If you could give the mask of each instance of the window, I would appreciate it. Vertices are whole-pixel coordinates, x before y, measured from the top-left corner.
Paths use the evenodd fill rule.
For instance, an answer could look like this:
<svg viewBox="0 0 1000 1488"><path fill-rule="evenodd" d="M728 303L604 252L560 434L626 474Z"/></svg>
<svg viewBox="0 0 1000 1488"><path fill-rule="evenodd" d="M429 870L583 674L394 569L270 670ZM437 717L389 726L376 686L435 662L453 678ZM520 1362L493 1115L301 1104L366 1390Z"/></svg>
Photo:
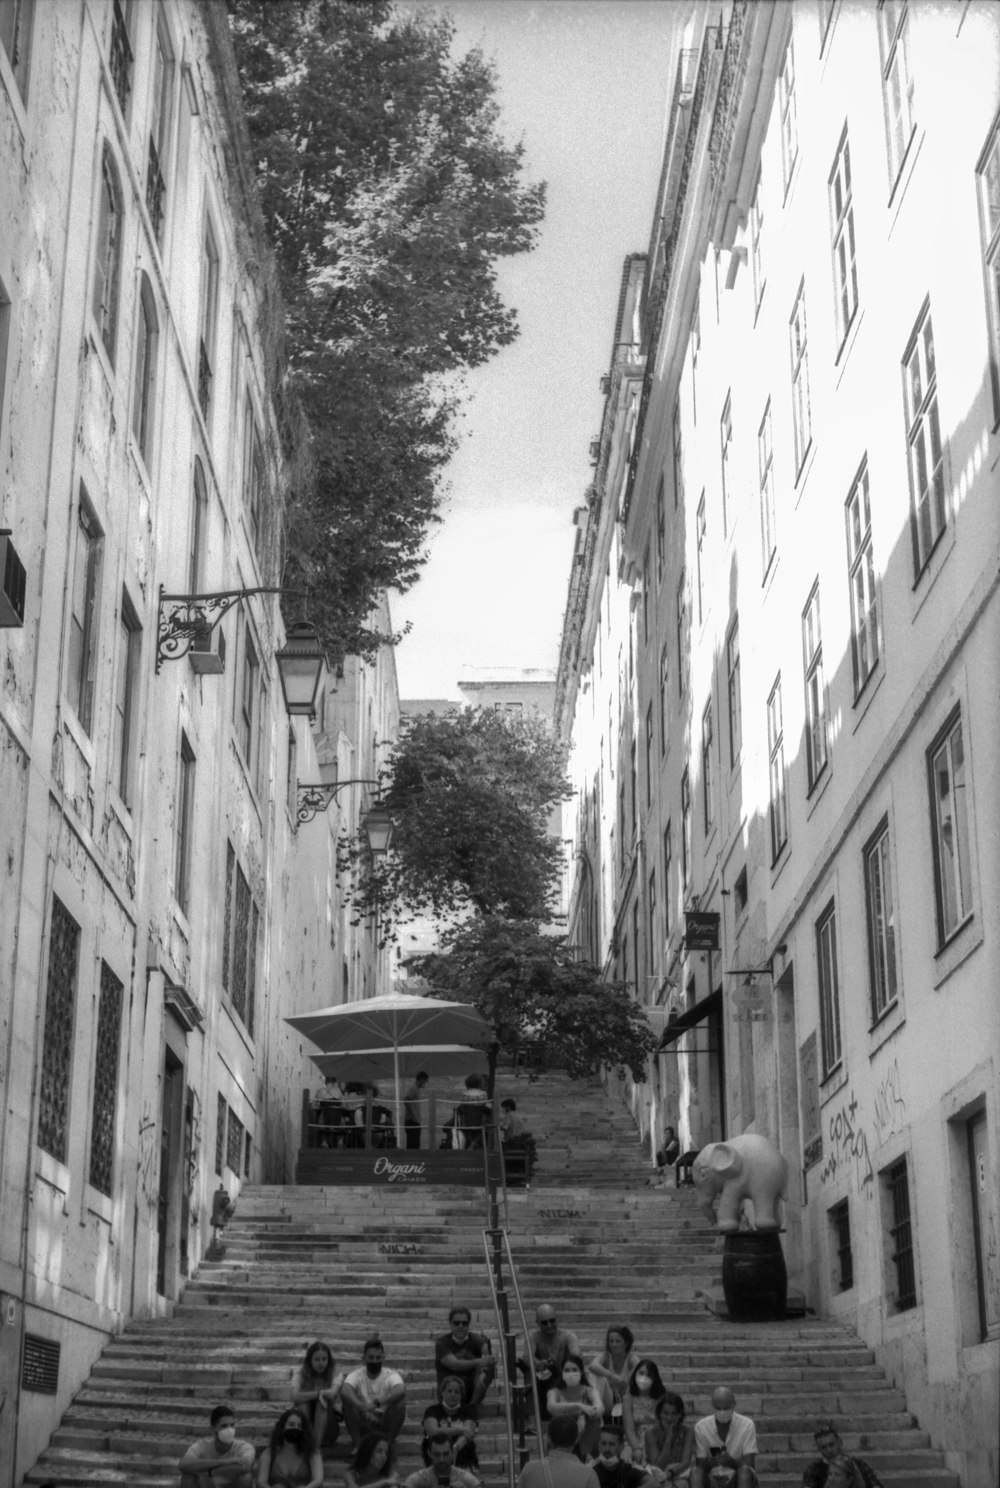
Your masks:
<svg viewBox="0 0 1000 1488"><path fill-rule="evenodd" d="M239 1177L242 1169L245 1127L230 1107L228 1117L226 1152L226 1166Z"/></svg>
<svg viewBox="0 0 1000 1488"><path fill-rule="evenodd" d="M683 501L684 489L683 464L683 450L680 417L680 402L679 397L675 400L672 418L672 457L674 492L674 506L676 510Z"/></svg>
<svg viewBox="0 0 1000 1488"><path fill-rule="evenodd" d="M748 877L746 865L744 866L736 877L733 890L735 915L738 919L745 912L748 901Z"/></svg>
<svg viewBox="0 0 1000 1488"><path fill-rule="evenodd" d="M639 911L639 894L638 889L632 905L632 929L633 957L635 969L637 995L641 994L642 988L642 978L640 954Z"/></svg>
<svg viewBox="0 0 1000 1488"><path fill-rule="evenodd" d="M112 778L122 802L127 806L132 806L134 765L137 748L137 715L139 664L142 634L138 619L128 598L123 590L119 616L116 678L112 724Z"/></svg>
<svg viewBox="0 0 1000 1488"><path fill-rule="evenodd" d="M811 440L811 415L804 288L804 283L799 290L789 325L791 376L796 480L800 474Z"/></svg>
<svg viewBox="0 0 1000 1488"><path fill-rule="evenodd" d="M828 758L826 701L820 616L819 590L818 583L812 589L802 617L803 663L805 687L807 765L808 787L812 790L826 766Z"/></svg>
<svg viewBox="0 0 1000 1488"><path fill-rule="evenodd" d="M249 1033L253 1034L255 1007L257 944L259 932L259 909L230 842L227 846L227 865L222 984L234 1010L242 1020Z"/></svg>
<svg viewBox="0 0 1000 1488"><path fill-rule="evenodd" d="M177 790L175 811L174 898L186 915L190 910L191 868L194 822L195 782L195 756L186 734L182 732L179 755Z"/></svg>
<svg viewBox="0 0 1000 1488"><path fill-rule="evenodd" d="M682 884L685 894L689 885L692 866L690 791L689 771L685 769L681 778L682 843Z"/></svg>
<svg viewBox="0 0 1000 1488"><path fill-rule="evenodd" d="M618 802L620 830L619 843L619 866L620 872L624 872L626 856L627 823L626 808L626 786L623 778L620 785Z"/></svg>
<svg viewBox="0 0 1000 1488"><path fill-rule="evenodd" d="M161 244L166 191L165 175L169 135L171 94L173 67L169 46L162 28L157 24L154 35L150 92L151 96L145 199L155 237Z"/></svg>
<svg viewBox="0 0 1000 1488"><path fill-rule="evenodd" d="M845 1199L829 1210L829 1219L832 1245L837 1255L837 1267L835 1277L836 1289L841 1292L849 1290L853 1287L853 1263L848 1200Z"/></svg>
<svg viewBox="0 0 1000 1488"><path fill-rule="evenodd" d="M259 555L260 546L264 469L261 445L249 392L246 398L244 432L243 499L250 526L253 546Z"/></svg>
<svg viewBox="0 0 1000 1488"><path fill-rule="evenodd" d="M997 1256L991 1242L996 1232L996 1197L991 1180L990 1143L986 1111L981 1110L965 1123L969 1192L973 1234L978 1307L979 1341L1000 1337L1000 1292L996 1285Z"/></svg>
<svg viewBox="0 0 1000 1488"><path fill-rule="evenodd" d="M842 1057L839 1000L839 985L837 965L836 924L834 905L830 904L817 923L816 930L822 1069L825 1078L840 1062Z"/></svg>
<svg viewBox="0 0 1000 1488"><path fill-rule="evenodd" d="M654 732L653 705L651 702L647 708L645 722L645 742L646 800L647 806L651 805L653 780Z"/></svg>
<svg viewBox="0 0 1000 1488"><path fill-rule="evenodd" d="M630 788L631 822L633 834L637 831L638 826L637 811L637 753L635 737L631 742L629 761L630 765Z"/></svg>
<svg viewBox="0 0 1000 1488"><path fill-rule="evenodd" d="M97 647L98 591L102 545L101 535L81 490L76 537L70 622L69 650L67 672L67 697L76 714L81 726L89 737L93 719L94 681Z"/></svg>
<svg viewBox="0 0 1000 1488"><path fill-rule="evenodd" d="M864 850L864 870L868 935L872 1024L877 1022L897 998L896 945L896 927L888 823L884 819Z"/></svg>
<svg viewBox="0 0 1000 1488"><path fill-rule="evenodd" d="M37 1140L39 1147L64 1164L68 1151L70 1094L80 933L79 927L58 899L53 896L49 945L49 956L39 1097Z"/></svg>
<svg viewBox="0 0 1000 1488"><path fill-rule="evenodd" d="M980 216L986 286L990 347L990 367L995 421L1000 419L1000 121L994 127L977 167L979 184Z"/></svg>
<svg viewBox="0 0 1000 1488"><path fill-rule="evenodd" d="M704 710L702 720L701 760L702 770L704 828L707 835L714 821L713 735L713 704L710 696Z"/></svg>
<svg viewBox="0 0 1000 1488"><path fill-rule="evenodd" d="M223 1095L219 1094L217 1098L217 1121L215 1155L215 1173L221 1177L223 1172L226 1124L226 1120L228 1108L227 1103Z"/></svg>
<svg viewBox="0 0 1000 1488"><path fill-rule="evenodd" d="M761 191L761 177L759 172L750 209L749 223L754 311L756 316L760 306L766 282L762 265L761 248L761 238L764 219Z"/></svg>
<svg viewBox="0 0 1000 1488"><path fill-rule="evenodd" d="M696 519L696 544L698 620L701 624L704 617L703 574L705 559L706 525L705 494L703 492L697 508Z"/></svg>
<svg viewBox="0 0 1000 1488"><path fill-rule="evenodd" d="M772 861L777 859L787 841L788 834L781 684L780 673L767 700L767 725L769 756L770 826Z"/></svg>
<svg viewBox="0 0 1000 1488"><path fill-rule="evenodd" d="M672 867L672 825L668 819L663 835L663 874L664 896L664 932L665 938L669 937L671 929L670 902L670 891Z"/></svg>
<svg viewBox="0 0 1000 1488"><path fill-rule="evenodd" d="M697 373L701 344L700 321L700 289L696 297L692 318L691 337L692 394L692 413L693 421L697 423Z"/></svg>
<svg viewBox="0 0 1000 1488"><path fill-rule="evenodd" d="M5 54L22 100L27 98L28 72L34 4L34 0L0 0L0 48Z"/></svg>
<svg viewBox="0 0 1000 1488"><path fill-rule="evenodd" d="M198 361L198 399L201 412L207 421L209 414L215 355L219 275L219 255L210 223L206 219L202 243Z"/></svg>
<svg viewBox="0 0 1000 1488"><path fill-rule="evenodd" d="M888 1233L890 1258L895 1274L894 1310L898 1312L908 1310L916 1305L916 1287L907 1162L904 1157L886 1170L883 1176L884 1189L888 1203Z"/></svg>
<svg viewBox="0 0 1000 1488"><path fill-rule="evenodd" d="M207 490L201 461L196 456L194 464L194 472L189 541L188 566L188 593L195 594L201 592L201 585L204 577L203 548L207 519Z"/></svg>
<svg viewBox="0 0 1000 1488"><path fill-rule="evenodd" d="M846 506L847 542L851 596L852 628L852 658L855 696L859 695L878 662L880 650L878 617L872 542L868 469L865 461L852 487Z"/></svg>
<svg viewBox="0 0 1000 1488"><path fill-rule="evenodd" d="M685 574L682 568L676 595L676 619L678 674L678 693L682 698L684 691L684 677L686 666L687 630L687 614L686 605Z"/></svg>
<svg viewBox="0 0 1000 1488"><path fill-rule="evenodd" d="M237 730L240 747L249 771L253 774L256 761L260 723L259 710L259 680L260 668L258 656L248 625L244 633L243 662L239 695L239 712L237 722Z"/></svg>
<svg viewBox="0 0 1000 1488"><path fill-rule="evenodd" d="M669 646L665 643L661 649L660 658L660 680L659 702L660 724L661 754L665 754L667 749L669 734L669 699L668 695L669 679Z"/></svg>
<svg viewBox="0 0 1000 1488"><path fill-rule="evenodd" d="M123 224L122 199L117 171L109 147L105 144L102 159L92 310L103 345L113 365L115 357L119 295L121 245Z"/></svg>
<svg viewBox="0 0 1000 1488"><path fill-rule="evenodd" d="M831 24L838 0L820 0L819 9L820 41L820 49L821 55L825 47L829 36Z"/></svg>
<svg viewBox="0 0 1000 1488"><path fill-rule="evenodd" d="M158 325L154 300L148 278L143 273L137 314L132 422L132 432L148 472L151 466L153 413L153 399L155 383L155 367L158 337Z"/></svg>
<svg viewBox="0 0 1000 1488"><path fill-rule="evenodd" d="M721 479L723 534L728 532L731 519L729 508L731 493L730 487L731 483L732 431L731 395L727 395L720 423Z"/></svg>
<svg viewBox="0 0 1000 1488"><path fill-rule="evenodd" d="M929 760L938 938L941 947L972 913L972 895L968 808L962 722L960 715L955 714L929 751Z"/></svg>
<svg viewBox="0 0 1000 1488"><path fill-rule="evenodd" d="M781 125L781 143L783 188L787 193L798 152L797 111L795 92L795 73L793 47L789 41L778 81L779 102Z"/></svg>
<svg viewBox="0 0 1000 1488"><path fill-rule="evenodd" d="M758 468L762 550L762 573L766 577L776 553L776 534L771 417L771 405L769 399L758 432Z"/></svg>
<svg viewBox="0 0 1000 1488"><path fill-rule="evenodd" d="M657 577L658 583L662 580L665 567L666 554L665 507L664 478L662 472L657 485L656 498L656 547Z"/></svg>
<svg viewBox="0 0 1000 1488"><path fill-rule="evenodd" d="M740 657L739 623L737 616L730 629L726 641L727 671L728 717L731 768L735 767L740 756L742 745Z"/></svg>
<svg viewBox="0 0 1000 1488"><path fill-rule="evenodd" d="M943 532L947 521L943 457L936 392L936 373L933 334L929 305L925 304L903 360L904 386L908 445L915 575L920 575Z"/></svg>
<svg viewBox="0 0 1000 1488"><path fill-rule="evenodd" d="M655 868L649 873L647 906L648 916L648 966L651 977L656 974L657 950L657 911L656 888L656 875Z"/></svg>
<svg viewBox="0 0 1000 1488"><path fill-rule="evenodd" d="M132 0L113 0L109 63L114 87L122 112L126 110L132 84L133 54L130 39L129 28Z"/></svg>
<svg viewBox="0 0 1000 1488"><path fill-rule="evenodd" d="M836 306L837 335L838 347L842 345L856 313L858 300L852 188L849 143L845 129L837 154L829 183L830 210Z"/></svg>
<svg viewBox="0 0 1000 1488"><path fill-rule="evenodd" d="M890 184L894 185L898 178L914 131L913 98L913 83L908 54L909 30L909 12L907 0L881 0L878 11L879 33L882 63L883 95L886 120Z"/></svg>
<svg viewBox="0 0 1000 1488"><path fill-rule="evenodd" d="M650 632L650 577L651 573L649 548L647 547L644 557L642 575L642 609L643 631L643 645L648 643Z"/></svg>
<svg viewBox="0 0 1000 1488"><path fill-rule="evenodd" d="M103 961L101 967L96 1046L94 1065L89 1182L95 1188L110 1198L113 1190L115 1142L123 984Z"/></svg>

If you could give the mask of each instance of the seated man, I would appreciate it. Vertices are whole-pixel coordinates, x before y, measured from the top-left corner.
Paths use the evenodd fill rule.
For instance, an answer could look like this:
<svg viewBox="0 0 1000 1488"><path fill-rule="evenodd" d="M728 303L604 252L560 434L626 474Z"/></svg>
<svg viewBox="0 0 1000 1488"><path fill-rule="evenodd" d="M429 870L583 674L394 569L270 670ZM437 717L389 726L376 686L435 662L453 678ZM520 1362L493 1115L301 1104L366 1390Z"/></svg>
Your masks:
<svg viewBox="0 0 1000 1488"><path fill-rule="evenodd" d="M209 1416L212 1435L198 1440L189 1447L178 1464L181 1488L214 1488L216 1484L227 1488L251 1488L256 1453L253 1446L247 1442L237 1440L235 1433L235 1415L231 1407L218 1404Z"/></svg>
<svg viewBox="0 0 1000 1488"><path fill-rule="evenodd" d="M341 1394L343 1416L355 1448L366 1433L375 1432L386 1437L392 1447L404 1423L406 1412L406 1387L401 1375L396 1371L384 1368L384 1348L380 1338L372 1337L366 1341L363 1350L363 1366L352 1371L345 1377Z"/></svg>
<svg viewBox="0 0 1000 1488"><path fill-rule="evenodd" d="M563 1366L569 1354L580 1354L580 1347L575 1333L559 1328L554 1308L547 1304L541 1304L536 1312L537 1329L530 1335L531 1361L521 1359L520 1366L525 1373L531 1367L538 1387L539 1401L542 1420L548 1420L547 1396L549 1391L559 1383Z"/></svg>
<svg viewBox="0 0 1000 1488"><path fill-rule="evenodd" d="M429 1442L430 1465L408 1476L404 1481L404 1488L480 1488L480 1480L473 1472L455 1467L452 1441L444 1432L432 1435Z"/></svg>
<svg viewBox="0 0 1000 1488"><path fill-rule="evenodd" d="M862 1458L852 1458L846 1454L839 1434L832 1425L827 1424L818 1428L813 1435L821 1458L807 1465L802 1478L803 1488L882 1488L881 1482L871 1467Z"/></svg>
<svg viewBox="0 0 1000 1488"><path fill-rule="evenodd" d="M691 1488L757 1488L755 1465L757 1446L755 1426L751 1419L734 1411L735 1397L728 1387L719 1387L712 1394L713 1414L699 1420L695 1426L695 1463L691 1475Z"/></svg>
<svg viewBox="0 0 1000 1488"><path fill-rule="evenodd" d="M563 1415L550 1421L547 1433L548 1449L545 1461L533 1460L528 1462L518 1475L517 1488L600 1488L599 1481L593 1468L582 1462L574 1453L578 1434L575 1417Z"/></svg>
<svg viewBox="0 0 1000 1488"><path fill-rule="evenodd" d="M481 1402L496 1373L496 1362L491 1353L488 1339L483 1335L471 1331L471 1314L468 1308L458 1305L452 1307L449 1316L450 1331L435 1340L435 1367L438 1385L449 1375L458 1376L463 1382L466 1403L475 1407Z"/></svg>
<svg viewBox="0 0 1000 1488"><path fill-rule="evenodd" d="M646 1472L623 1460L624 1434L618 1423L601 1425L598 1441L598 1456L593 1467L601 1488L650 1488L658 1481L651 1473Z"/></svg>

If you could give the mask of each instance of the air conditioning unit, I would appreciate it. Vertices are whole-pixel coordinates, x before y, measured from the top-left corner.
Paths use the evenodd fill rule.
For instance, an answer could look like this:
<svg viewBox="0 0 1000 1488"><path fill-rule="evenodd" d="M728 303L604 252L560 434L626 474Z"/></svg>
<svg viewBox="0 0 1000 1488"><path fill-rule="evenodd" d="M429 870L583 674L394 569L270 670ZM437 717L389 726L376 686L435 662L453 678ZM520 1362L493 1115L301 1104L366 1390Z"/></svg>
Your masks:
<svg viewBox="0 0 1000 1488"><path fill-rule="evenodd" d="M591 440L589 447L589 458L592 466L596 466L599 462L601 449L601 442L599 438Z"/></svg>
<svg viewBox="0 0 1000 1488"><path fill-rule="evenodd" d="M22 627L24 622L26 582L26 572L12 544L10 529L0 530L0 574L2 578L2 588L0 592L0 627Z"/></svg>
<svg viewBox="0 0 1000 1488"><path fill-rule="evenodd" d="M225 672L225 637L220 625L212 628L207 620L199 625L192 640L189 655L192 668L198 675L217 675Z"/></svg>

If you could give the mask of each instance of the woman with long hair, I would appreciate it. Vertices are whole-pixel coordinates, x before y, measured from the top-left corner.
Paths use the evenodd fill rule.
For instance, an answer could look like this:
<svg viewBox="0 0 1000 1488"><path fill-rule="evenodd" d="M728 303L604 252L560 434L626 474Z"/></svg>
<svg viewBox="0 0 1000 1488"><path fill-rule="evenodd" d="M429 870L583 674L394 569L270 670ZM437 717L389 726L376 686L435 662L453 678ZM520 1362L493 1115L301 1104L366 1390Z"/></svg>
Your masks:
<svg viewBox="0 0 1000 1488"><path fill-rule="evenodd" d="M606 1333L604 1349L591 1360L588 1369L602 1393L605 1418L619 1420L622 1416L622 1402L632 1373L639 1360L639 1356L634 1349L634 1337L631 1329L625 1324L609 1327Z"/></svg>
<svg viewBox="0 0 1000 1488"><path fill-rule="evenodd" d="M448 1375L443 1378L438 1387L438 1399L425 1410L423 1421L422 1455L426 1465L431 1466L430 1439L437 1434L447 1434L452 1444L455 1467L477 1470L479 1466L475 1438L477 1419L475 1408L465 1403L464 1384L458 1376Z"/></svg>
<svg viewBox="0 0 1000 1488"><path fill-rule="evenodd" d="M377 1432L370 1432L361 1437L345 1474L346 1488L395 1488L399 1481L398 1476L391 1463L391 1444L387 1437Z"/></svg>
<svg viewBox="0 0 1000 1488"><path fill-rule="evenodd" d="M273 1428L269 1442L260 1459L257 1475L257 1488L323 1488L324 1471L321 1454L315 1442L307 1414L301 1407L293 1406L281 1415Z"/></svg>
<svg viewBox="0 0 1000 1488"><path fill-rule="evenodd" d="M604 1414L602 1397L598 1389L587 1380L584 1364L581 1355L569 1353L563 1362L559 1383L548 1391L546 1403L550 1417L568 1416L576 1423L578 1431L577 1451L581 1458L592 1458L596 1452L601 1422Z"/></svg>
<svg viewBox="0 0 1000 1488"><path fill-rule="evenodd" d="M628 1387L623 1398L623 1424L632 1462L640 1467L645 1461L644 1432L655 1424L657 1403L666 1392L656 1363L648 1358L640 1358L630 1377Z"/></svg>
<svg viewBox="0 0 1000 1488"><path fill-rule="evenodd" d="M693 1458L694 1440L693 1428L685 1424L685 1407L682 1398L668 1389L656 1403L655 1423L646 1430L644 1440L647 1469L661 1481L668 1483L688 1481Z"/></svg>
<svg viewBox="0 0 1000 1488"><path fill-rule="evenodd" d="M325 1343L317 1341L308 1346L301 1366L293 1372L291 1384L291 1403L302 1408L308 1416L315 1440L319 1447L334 1445L339 1433L339 1419L336 1412L345 1371L337 1371L333 1354Z"/></svg>

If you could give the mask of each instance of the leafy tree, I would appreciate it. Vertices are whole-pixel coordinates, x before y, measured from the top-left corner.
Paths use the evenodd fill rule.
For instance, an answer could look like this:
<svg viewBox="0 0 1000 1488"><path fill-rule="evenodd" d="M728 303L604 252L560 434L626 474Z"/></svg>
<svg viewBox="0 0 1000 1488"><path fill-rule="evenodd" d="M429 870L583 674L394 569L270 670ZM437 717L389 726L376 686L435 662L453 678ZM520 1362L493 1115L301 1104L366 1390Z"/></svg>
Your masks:
<svg viewBox="0 0 1000 1488"><path fill-rule="evenodd" d="M352 902L361 915L378 913L387 931L400 913L430 912L442 917L473 913L544 919L559 869L561 847L546 829L551 806L569 794L562 749L546 721L538 717L503 714L491 709L467 709L450 716L425 715L415 718L391 750L384 774L383 799L393 818L392 850L383 860L371 861L360 842L350 838L341 843L341 866L353 872Z"/></svg>
<svg viewBox="0 0 1000 1488"><path fill-rule="evenodd" d="M539 1070L555 1062L576 1078L590 1073L596 1065L604 1064L638 1081L646 1079L646 1062L657 1042L640 1006L632 1000L623 984L603 981L597 967L574 959L565 939L542 934L537 922L489 916L455 926L443 936L443 950L413 959L412 965L444 997L458 989L487 1019L495 1033L489 1059L489 1092L492 1096L498 1054L522 1057Z"/></svg>
<svg viewBox="0 0 1000 1488"><path fill-rule="evenodd" d="M452 21L428 13L402 13L383 0L228 0L265 218L273 241L286 311L289 370L309 427L288 517L288 584L306 584L324 596L317 620L333 652L370 652L379 639L365 633L365 618L379 592L389 585L406 589L418 575L427 531L440 505L442 470L453 449L452 424L461 372L484 362L517 335L516 314L499 298L495 272L497 258L532 248L543 211L544 187L522 180L523 147L506 145L498 129L495 72L478 50L454 57Z"/></svg>

